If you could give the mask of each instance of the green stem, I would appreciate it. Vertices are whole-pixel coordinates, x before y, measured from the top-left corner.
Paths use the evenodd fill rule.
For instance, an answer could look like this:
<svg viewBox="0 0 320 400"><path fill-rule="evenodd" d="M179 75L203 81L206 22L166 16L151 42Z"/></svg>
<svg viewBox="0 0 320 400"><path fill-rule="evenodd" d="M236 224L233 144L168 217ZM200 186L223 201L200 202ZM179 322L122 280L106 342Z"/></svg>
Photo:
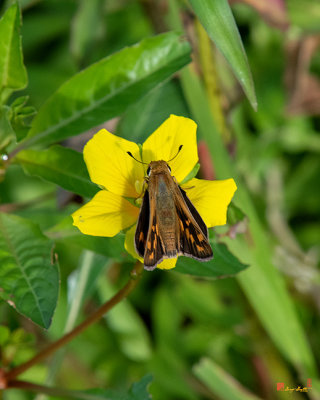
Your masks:
<svg viewBox="0 0 320 400"><path fill-rule="evenodd" d="M49 356L65 345L91 325L101 319L105 313L106 313L121 301L128 296L138 283L144 266L138 261L131 272L130 278L126 285L115 295L95 312L79 325L71 331L56 341L51 344L31 359L17 367L14 368L5 374L5 379L8 385L18 376L36 364Z"/></svg>

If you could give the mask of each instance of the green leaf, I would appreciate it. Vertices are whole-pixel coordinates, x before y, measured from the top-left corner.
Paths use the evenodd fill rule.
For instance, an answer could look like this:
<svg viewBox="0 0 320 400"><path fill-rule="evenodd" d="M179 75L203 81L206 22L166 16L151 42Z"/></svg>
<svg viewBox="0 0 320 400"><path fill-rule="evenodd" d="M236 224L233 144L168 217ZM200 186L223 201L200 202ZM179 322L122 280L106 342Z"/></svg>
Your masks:
<svg viewBox="0 0 320 400"><path fill-rule="evenodd" d="M259 400L260 398L251 393L230 375L210 359L204 358L193 368L194 372L198 379L202 382L217 396L223 400Z"/></svg>
<svg viewBox="0 0 320 400"><path fill-rule="evenodd" d="M210 37L214 42L229 63L241 85L253 108L257 110L257 102L252 78L245 51L231 10L227 0L189 0L194 11L197 16Z"/></svg>
<svg viewBox="0 0 320 400"><path fill-rule="evenodd" d="M57 302L59 287L59 273L57 261L52 259L53 242L45 237L41 232L38 226L29 221L16 216L0 213L0 279L1 285L0 296L16 309L20 313L29 318L35 323L45 328L49 327Z"/></svg>
<svg viewBox="0 0 320 400"><path fill-rule="evenodd" d="M128 106L136 101L153 88L185 65L190 61L190 45L176 33L170 32L141 41L136 45L124 49L92 65L72 78L60 87L40 109L33 122L32 127L22 148L36 144L47 145L81 133L124 112Z"/></svg>
<svg viewBox="0 0 320 400"><path fill-rule="evenodd" d="M75 245L92 251L120 261L131 258L125 250L124 247L124 234L119 234L114 237L101 237L86 235L80 232L79 229L72 225L72 217L68 216L58 224L45 233L51 238L57 242L66 245Z"/></svg>
<svg viewBox="0 0 320 400"><path fill-rule="evenodd" d="M213 278L218 278L227 277L238 273L247 268L247 265L242 264L232 253L231 254L225 244L216 243L211 240L210 241L213 250L214 258L207 262L200 262L194 259L185 257L179 257L177 264L174 271L182 273L187 274L204 277Z"/></svg>
<svg viewBox="0 0 320 400"><path fill-rule="evenodd" d="M2 100L4 100L10 95L12 91L22 89L27 86L27 73L23 61L21 39L19 32L20 28L20 12L18 4L13 4L6 12L0 21L0 89Z"/></svg>
<svg viewBox="0 0 320 400"><path fill-rule="evenodd" d="M181 185L185 184L186 183L190 180L194 178L195 178L199 171L200 167L200 163L197 163L187 176L186 176L180 184Z"/></svg>
<svg viewBox="0 0 320 400"><path fill-rule="evenodd" d="M92 197L99 190L98 186L91 182L86 166L84 162L82 153L57 145L56 145L46 150L36 150L30 149L19 152L16 157L15 160L19 162L27 173L31 175L35 175L61 186L65 189L85 197Z"/></svg>

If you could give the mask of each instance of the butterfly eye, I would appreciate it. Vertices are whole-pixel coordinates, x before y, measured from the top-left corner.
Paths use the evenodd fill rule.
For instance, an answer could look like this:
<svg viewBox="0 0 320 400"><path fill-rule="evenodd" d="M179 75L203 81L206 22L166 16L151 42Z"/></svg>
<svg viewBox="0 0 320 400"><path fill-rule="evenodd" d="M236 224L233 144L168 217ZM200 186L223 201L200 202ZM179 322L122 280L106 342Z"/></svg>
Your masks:
<svg viewBox="0 0 320 400"><path fill-rule="evenodd" d="M150 165L147 169L147 175L150 176L151 170Z"/></svg>
<svg viewBox="0 0 320 400"><path fill-rule="evenodd" d="M170 173L171 173L171 169L169 165L167 165Z"/></svg>

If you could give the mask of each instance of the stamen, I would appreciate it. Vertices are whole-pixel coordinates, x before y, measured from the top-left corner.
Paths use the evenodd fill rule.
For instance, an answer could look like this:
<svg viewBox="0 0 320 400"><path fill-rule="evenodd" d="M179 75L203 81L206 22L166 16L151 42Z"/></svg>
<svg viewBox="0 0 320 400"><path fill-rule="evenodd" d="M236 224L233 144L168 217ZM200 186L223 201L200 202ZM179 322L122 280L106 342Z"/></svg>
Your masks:
<svg viewBox="0 0 320 400"><path fill-rule="evenodd" d="M138 194L141 194L143 190L143 181L137 180L135 182L135 189Z"/></svg>

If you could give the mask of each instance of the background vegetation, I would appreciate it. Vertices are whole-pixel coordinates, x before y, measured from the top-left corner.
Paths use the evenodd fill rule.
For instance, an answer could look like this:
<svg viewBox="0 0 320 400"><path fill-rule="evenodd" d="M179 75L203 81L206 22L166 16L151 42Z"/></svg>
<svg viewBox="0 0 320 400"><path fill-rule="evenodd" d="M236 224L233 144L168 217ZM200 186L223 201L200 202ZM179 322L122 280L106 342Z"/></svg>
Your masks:
<svg viewBox="0 0 320 400"><path fill-rule="evenodd" d="M0 43L0 169L1 175L0 194L0 349L2 368L7 371L26 362L90 315L124 285L135 262L123 249L123 234L111 239L87 237L71 227L70 214L98 190L89 180L81 153L83 145L102 124L117 135L140 143L172 113L190 117L198 123L200 175L206 179L234 177L239 187L225 227L216 229L211 239L218 258L203 272L204 264L195 263L187 270L182 258L176 270L145 273L131 295L53 356L25 371L19 379L25 382L80 391L59 393L53 391L50 398L113 399L148 399L149 393L156 399L286 399L291 394L277 391L277 382L290 388L312 386L308 393L293 392L293 398L320 399L319 369L320 291L319 259L320 169L320 59L319 55L320 5L317 0L242 0L230 2L235 22L226 1L124 0L111 2L103 0L21 0L22 26L16 2L1 2ZM50 391L26 385L19 383L0 395L8 400L45 399ZM13 285L26 273L31 285ZM19 31L22 39L23 60L21 55ZM233 275L224 279L212 279L222 275ZM76 73L90 66L83 75Z"/></svg>

